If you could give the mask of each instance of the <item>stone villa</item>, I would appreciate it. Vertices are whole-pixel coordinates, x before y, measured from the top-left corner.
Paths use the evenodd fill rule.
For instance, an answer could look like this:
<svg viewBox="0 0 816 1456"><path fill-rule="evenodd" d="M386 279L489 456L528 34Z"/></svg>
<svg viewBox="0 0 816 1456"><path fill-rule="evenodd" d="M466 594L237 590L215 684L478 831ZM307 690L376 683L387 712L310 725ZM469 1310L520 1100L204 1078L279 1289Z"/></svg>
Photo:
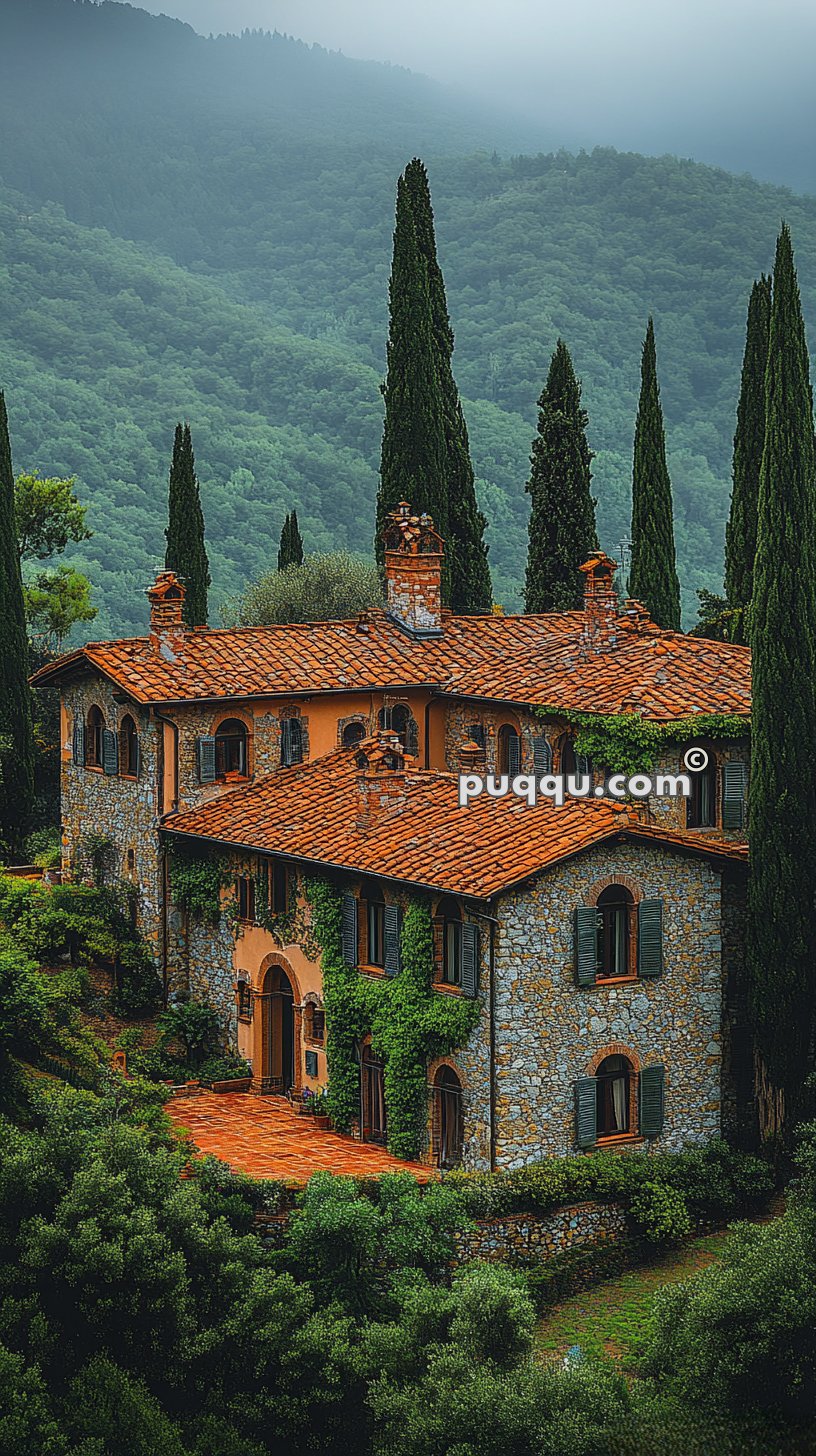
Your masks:
<svg viewBox="0 0 816 1456"><path fill-rule="evenodd" d="M425 1093L416 1128L417 1151L428 1163L499 1169L600 1145L669 1148L739 1131L751 1082L741 986L742 919L747 863L744 823L749 751L750 657L747 649L658 629L637 602L617 603L614 563L600 552L586 563L584 610L539 616L453 615L440 605L442 544L431 523L402 507L390 517L386 535L387 605L349 621L235 630L186 629L182 622L183 584L165 571L149 589L150 636L87 645L42 670L35 681L61 690L63 869L70 875L83 834L104 834L116 845L120 873L138 886L139 918L171 995L192 992L217 1006L227 1041L249 1059L256 1093L302 1097L354 1063L354 1132L376 1142L391 1138L389 1102L401 1072L364 1024L334 1025L343 998L332 998L326 947L315 938L310 884L327 882L336 898L338 931L331 975L376 991L406 975L404 924L412 904L430 918L429 953L416 1011L435 1027L468 1002L467 1030L459 1046L429 1031L419 1072ZM621 802L595 795L611 766L575 752L580 726L613 724L626 714L657 728L657 767L677 775L689 744L706 746L709 766L693 778L692 795ZM594 794L558 805L484 794L460 809L457 777L463 773L577 773L590 779ZM174 865L200 855L222 866L221 902L212 916L191 914L174 900Z"/></svg>

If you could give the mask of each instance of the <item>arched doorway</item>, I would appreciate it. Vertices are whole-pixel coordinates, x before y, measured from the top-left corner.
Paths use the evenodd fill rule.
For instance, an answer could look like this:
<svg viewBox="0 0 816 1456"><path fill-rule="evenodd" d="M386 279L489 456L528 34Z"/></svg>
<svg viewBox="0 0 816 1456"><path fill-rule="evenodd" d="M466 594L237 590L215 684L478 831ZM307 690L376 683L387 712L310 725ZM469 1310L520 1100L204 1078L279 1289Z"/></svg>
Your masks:
<svg viewBox="0 0 816 1456"><path fill-rule="evenodd" d="M462 1088L460 1080L453 1068L446 1065L439 1068L434 1079L434 1129L436 1136L438 1167L445 1169L459 1166L462 1158Z"/></svg>
<svg viewBox="0 0 816 1456"><path fill-rule="evenodd" d="M256 1075L257 1090L285 1095L292 1090L299 1091L301 1083L300 1067L301 1053L302 1017L299 993L294 979L282 965L272 963L267 970L262 983L264 990L254 998L257 1021L256 1025L255 1066L260 1068L260 1078Z"/></svg>

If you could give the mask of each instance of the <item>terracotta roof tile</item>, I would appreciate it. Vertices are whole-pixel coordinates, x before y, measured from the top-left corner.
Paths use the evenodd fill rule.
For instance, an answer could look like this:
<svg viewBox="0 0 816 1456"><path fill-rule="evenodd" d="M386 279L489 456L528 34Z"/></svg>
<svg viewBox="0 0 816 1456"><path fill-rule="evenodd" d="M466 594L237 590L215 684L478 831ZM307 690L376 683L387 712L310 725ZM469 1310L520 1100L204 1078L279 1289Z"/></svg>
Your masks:
<svg viewBox="0 0 816 1456"><path fill-rule="evenodd" d="M445 616L442 637L415 641L380 611L371 610L365 623L331 622L230 630L198 630L185 635L182 659L170 660L147 638L92 643L41 670L33 680L44 686L75 670L99 669L141 703L154 703L425 686L450 694L606 714L634 711L658 722L700 713L750 714L750 654L746 648L649 628L641 632L622 626L613 648L600 652L586 649L584 612L524 616Z"/></svg>
<svg viewBox="0 0 816 1456"><path fill-rule="evenodd" d="M532 807L512 795L497 799L484 794L459 809L457 775L426 771L364 776L355 764L356 749L344 749L308 764L278 771L253 785L229 793L203 807L169 816L162 827L172 833L211 839L345 869L485 899L560 860L619 833L637 839L659 840L694 853L743 859L746 848L698 834L667 833L635 823L621 806L604 801L568 801L560 808L545 800Z"/></svg>

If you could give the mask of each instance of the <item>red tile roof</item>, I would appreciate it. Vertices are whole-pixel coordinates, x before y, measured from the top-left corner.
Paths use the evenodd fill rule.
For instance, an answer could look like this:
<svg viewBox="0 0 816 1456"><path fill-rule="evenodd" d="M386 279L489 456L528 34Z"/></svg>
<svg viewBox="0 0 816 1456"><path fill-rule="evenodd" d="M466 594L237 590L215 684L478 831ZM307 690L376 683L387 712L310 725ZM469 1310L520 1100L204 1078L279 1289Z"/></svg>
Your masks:
<svg viewBox="0 0 816 1456"><path fill-rule="evenodd" d="M356 749L345 749L298 767L280 770L252 786L232 791L200 808L167 816L162 827L171 833L199 837L450 892L486 899L547 867L618 834L718 858L745 860L748 846L701 835L641 826L622 806L605 801L568 801L560 808L546 800L531 806L512 795L492 799L485 793L459 809L457 775L432 771L400 772L363 776L355 764Z"/></svg>
<svg viewBox="0 0 816 1456"><path fill-rule="evenodd" d="M445 616L441 638L414 641L380 610L371 610L365 623L339 621L244 629L198 630L184 634L182 655L164 653L148 638L92 643L39 671L33 680L40 685L55 683L74 671L98 670L144 704L424 686L449 694L605 714L636 711L657 722L703 713L748 715L750 710L750 655L747 648L650 628L640 631L622 620L614 645L602 653L586 647L584 612L537 615Z"/></svg>

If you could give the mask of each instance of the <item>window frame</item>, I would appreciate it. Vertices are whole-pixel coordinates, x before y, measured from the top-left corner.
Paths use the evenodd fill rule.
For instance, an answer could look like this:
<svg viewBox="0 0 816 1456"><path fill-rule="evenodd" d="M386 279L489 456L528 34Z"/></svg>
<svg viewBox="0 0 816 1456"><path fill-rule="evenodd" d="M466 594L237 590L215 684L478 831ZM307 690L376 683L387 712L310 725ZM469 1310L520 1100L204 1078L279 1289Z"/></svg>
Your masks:
<svg viewBox="0 0 816 1456"><path fill-rule="evenodd" d="M256 924L255 889L255 883L252 874L239 874L236 878L236 896L238 903L238 920L245 924Z"/></svg>
<svg viewBox="0 0 816 1456"><path fill-rule="evenodd" d="M366 928L366 952L365 963L379 970L385 971L386 949L385 920L385 903L383 899L367 898L365 902L366 910L365 922ZM380 958L375 957L374 950Z"/></svg>
<svg viewBox="0 0 816 1456"><path fill-rule="evenodd" d="M686 829L707 829L719 827L720 813L719 778L718 763L710 747L706 746L709 756L709 762L703 771L690 774L691 780L692 794L686 801ZM709 818L703 819L699 806L705 784L707 790Z"/></svg>
<svg viewBox="0 0 816 1456"><path fill-rule="evenodd" d="M595 906L598 917L597 973L594 984L615 984L638 979L637 954L637 905L631 891L624 885L616 882L605 887L598 896ZM615 921L622 916L624 920L624 970L612 970L608 967L614 956L613 943L616 934ZM604 897L615 891L620 898L604 903Z"/></svg>
<svg viewBox="0 0 816 1456"><path fill-rule="evenodd" d="M291 891L289 867L286 862L277 857L266 859L267 899L267 908L272 915L285 915L289 912Z"/></svg>
<svg viewBox="0 0 816 1456"><path fill-rule="evenodd" d="M596 1085L596 1144L600 1146L640 1136L638 1110L636 1098L637 1086L636 1068L628 1057L621 1053L612 1053L601 1061L594 1074ZM601 1132L602 1118L601 1112L602 1103L606 1113L608 1092L614 1110L614 1096L611 1085L622 1078L624 1083L625 1128ZM603 1072L603 1068L613 1061L624 1063L624 1067Z"/></svg>
<svg viewBox="0 0 816 1456"><path fill-rule="evenodd" d="M214 731L215 753L215 781L224 782L229 778L249 779L249 729L242 719L230 717L222 720ZM241 747L238 755L239 768L231 767L227 759L228 745L240 743ZM236 725L240 728L240 732L224 732L224 727Z"/></svg>
<svg viewBox="0 0 816 1456"><path fill-rule="evenodd" d="M522 747L522 738L520 733L513 723L505 722L498 727L496 742L496 773L500 776L514 777L516 773L521 772ZM517 766L513 765L513 744L516 745Z"/></svg>
<svg viewBox="0 0 816 1456"><path fill-rule="evenodd" d="M127 713L122 717L119 727L119 777L131 780L138 780L140 767L140 752L139 733L133 714Z"/></svg>

